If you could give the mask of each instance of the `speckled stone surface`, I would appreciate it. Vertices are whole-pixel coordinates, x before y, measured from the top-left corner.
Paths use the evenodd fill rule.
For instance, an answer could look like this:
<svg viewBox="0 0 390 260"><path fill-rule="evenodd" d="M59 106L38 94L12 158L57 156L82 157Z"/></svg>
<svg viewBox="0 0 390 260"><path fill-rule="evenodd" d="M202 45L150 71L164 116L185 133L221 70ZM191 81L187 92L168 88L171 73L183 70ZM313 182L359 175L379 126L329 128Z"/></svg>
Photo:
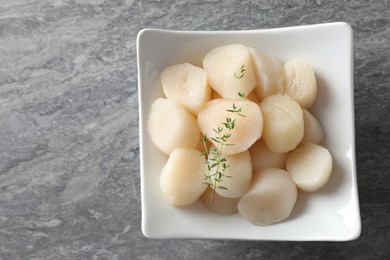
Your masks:
<svg viewBox="0 0 390 260"><path fill-rule="evenodd" d="M0 0L0 259L259 259L384 259L390 255L390 24L390 1L253 1L199 1L65 0ZM319 23L343 20L350 23L354 31L356 153L362 223L362 235L355 241L339 243L325 242L278 242L183 240L151 240L144 237L141 231L136 50L136 36L139 30L147 27L188 30L231 30L268 28Z"/></svg>

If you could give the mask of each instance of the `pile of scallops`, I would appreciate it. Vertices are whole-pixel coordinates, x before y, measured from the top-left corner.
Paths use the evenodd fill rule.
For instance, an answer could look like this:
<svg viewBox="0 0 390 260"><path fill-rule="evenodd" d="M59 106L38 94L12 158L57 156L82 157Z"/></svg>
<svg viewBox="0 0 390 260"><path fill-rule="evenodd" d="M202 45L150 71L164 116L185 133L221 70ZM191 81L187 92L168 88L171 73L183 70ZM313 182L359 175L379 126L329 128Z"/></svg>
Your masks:
<svg viewBox="0 0 390 260"><path fill-rule="evenodd" d="M147 125L153 144L168 157L160 175L160 186L162 194L170 204L179 207L190 205L200 199L206 208L219 215L227 216L238 212L248 221L256 225L268 225L288 218L296 203L299 189L305 192L314 192L322 188L329 180L332 170L332 157L328 150L320 144L325 135L322 126L309 110L317 96L317 85L314 70L308 62L298 59L284 63L256 49L239 44L232 44L218 47L210 51L203 59L203 67L197 67L189 63L179 64L167 67L161 73L160 78L165 97L156 99L151 107ZM200 155L205 149L200 137L207 136L207 145L220 146L212 139L216 134L215 130L222 126L227 118L235 118L235 127L230 131L229 146L223 146L222 152L228 166L225 173L230 178L223 178L221 184L225 189L211 188L205 184L205 177L208 173L205 157ZM242 116L234 116L229 110L234 106L241 109ZM244 68L242 79L238 79L240 69ZM239 92L245 94L245 98L238 96Z"/></svg>

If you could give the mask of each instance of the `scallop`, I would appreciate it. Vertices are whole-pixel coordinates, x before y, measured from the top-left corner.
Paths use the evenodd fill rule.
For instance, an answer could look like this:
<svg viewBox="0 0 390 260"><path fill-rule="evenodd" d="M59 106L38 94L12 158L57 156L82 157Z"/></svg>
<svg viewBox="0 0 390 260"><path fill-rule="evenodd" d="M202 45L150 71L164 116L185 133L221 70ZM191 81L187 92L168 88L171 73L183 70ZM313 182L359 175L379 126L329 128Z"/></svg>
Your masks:
<svg viewBox="0 0 390 260"><path fill-rule="evenodd" d="M253 182L250 189L240 200L238 204L238 210L241 215L252 224L259 225L269 225L280 221L288 217L291 213L295 205L297 198L297 188L289 173L284 170L275 168L264 168L255 172Z"/></svg>
<svg viewBox="0 0 390 260"><path fill-rule="evenodd" d="M257 81L258 83L254 90L259 100L261 100L266 97L283 91L284 83L284 69L283 65L280 61L275 58L268 55L254 48L248 48L250 53L253 66L257 76Z"/></svg>
<svg viewBox="0 0 390 260"><path fill-rule="evenodd" d="M329 180L331 175L332 169L332 158L330 152L325 148L319 145L310 143L306 143L305 145L296 149L288 156L286 166L287 171L290 173L293 179L296 184L301 190L309 192L313 192L318 190L324 186Z"/></svg>
<svg viewBox="0 0 390 260"><path fill-rule="evenodd" d="M246 46L239 44L232 44L218 47L210 51L203 59L203 67L206 71L209 84L216 92L224 98L235 99L240 99L238 93L241 92L246 95L250 93L255 87L257 85L256 76L252 66L248 49ZM244 75L240 80L236 79L241 75L241 68L245 69Z"/></svg>
<svg viewBox="0 0 390 260"><path fill-rule="evenodd" d="M216 193L223 197L234 198L238 198L248 191L252 178L252 168L251 159L250 155L248 151L244 151L244 152L237 154L229 156L225 156L227 168L224 173L225 176L219 184L227 189L222 189L216 188ZM217 167L213 167L211 173L215 173ZM220 167L219 170L220 171L222 167Z"/></svg>
<svg viewBox="0 0 390 260"><path fill-rule="evenodd" d="M167 162L163 168L160 177L160 185L162 193L169 203L175 206L186 206L195 202L203 194L207 187L203 182L206 171L204 160L199 151L195 149L191 149L175 148L169 157Z"/></svg>
<svg viewBox="0 0 390 260"><path fill-rule="evenodd" d="M240 153L245 151L257 140L261 137L263 128L263 117L260 109L258 105L248 100L238 100L217 99L209 101L203 110L199 112L197 120L200 129L203 134L207 136L214 146L218 147L219 143L214 139L219 137L217 132L218 128L223 128L220 137L226 134L231 134L227 141L230 145L223 147L222 153L225 155L230 155ZM227 119L235 120L234 127L230 132L224 125ZM240 115L227 111L235 108L237 109L241 109Z"/></svg>
<svg viewBox="0 0 390 260"><path fill-rule="evenodd" d="M205 192L203 194L200 199L205 207L211 211L218 215L224 216L228 216L233 214L237 212L237 206L239 199L240 198L228 198L220 196L218 193L212 193L214 192L212 188L207 188Z"/></svg>
<svg viewBox="0 0 390 260"><path fill-rule="evenodd" d="M304 128L303 113L301 108L297 102L287 95L276 94L267 97L259 104L263 113L264 119L263 139L269 150L275 153L285 153L294 149L302 140L304 132Z"/></svg>
<svg viewBox="0 0 390 260"><path fill-rule="evenodd" d="M302 145L306 143L310 143L319 144L322 140L324 137L324 131L322 127L318 121L308 110L304 109L303 108L304 128L304 134L303 138L300 143L300 145Z"/></svg>
<svg viewBox="0 0 390 260"><path fill-rule="evenodd" d="M268 168L272 167L277 168L284 169L286 164L288 153L275 153L269 150L267 146L264 142L263 139L259 139L261 140L256 141L249 149L250 154L253 168L253 170L258 170L264 168Z"/></svg>
<svg viewBox="0 0 390 260"><path fill-rule="evenodd" d="M179 104L176 101L162 98L159 98L152 104L148 119L147 126L148 132L150 133L153 144L161 151L168 156L174 148L195 148L199 142L200 132L198 127L196 118Z"/></svg>
<svg viewBox="0 0 390 260"><path fill-rule="evenodd" d="M311 66L307 61L300 59L296 59L288 62L284 64L285 76L285 88L284 92L292 97L299 103L302 108L309 108L313 104L317 94L317 84L315 75L314 71Z"/></svg>
<svg viewBox="0 0 390 260"><path fill-rule="evenodd" d="M211 98L211 90L207 82L207 74L203 69L188 63L184 63L166 67L160 75L164 94L169 99L173 99L193 114L196 115Z"/></svg>

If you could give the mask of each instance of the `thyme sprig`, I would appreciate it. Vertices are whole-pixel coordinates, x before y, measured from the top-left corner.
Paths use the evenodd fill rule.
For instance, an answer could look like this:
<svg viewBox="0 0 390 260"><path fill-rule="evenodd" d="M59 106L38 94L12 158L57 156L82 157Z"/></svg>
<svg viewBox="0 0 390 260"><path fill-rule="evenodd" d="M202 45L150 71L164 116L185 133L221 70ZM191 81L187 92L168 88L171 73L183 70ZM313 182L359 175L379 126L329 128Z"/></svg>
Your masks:
<svg viewBox="0 0 390 260"><path fill-rule="evenodd" d="M245 74L245 68L244 63L240 68L240 73L238 74L234 73L234 75L237 80L237 84L239 89L238 96L243 99L245 99L246 96L244 92L241 90L240 79L242 79Z"/></svg>
<svg viewBox="0 0 390 260"><path fill-rule="evenodd" d="M232 178L232 176L225 174L230 164L227 164L227 158L223 156L223 150L225 146L231 146L235 144L229 142L231 135L231 131L235 128L236 120L236 116L246 117L242 112L242 108L233 103L232 108L225 111L233 114L232 117L226 117L224 122L221 123L221 126L212 130L217 134L210 139L215 143L208 147L206 142L210 141L206 135L201 138L205 151L200 155L205 157L205 163L207 166L207 174L205 174L204 184L212 188L213 190L211 201L213 204L215 192L215 189L227 190L227 187L221 185L224 178ZM240 74L233 73L238 82L238 86L240 89L240 79L245 75L245 68L243 64L240 68ZM245 98L245 92L238 91L238 96L243 99Z"/></svg>

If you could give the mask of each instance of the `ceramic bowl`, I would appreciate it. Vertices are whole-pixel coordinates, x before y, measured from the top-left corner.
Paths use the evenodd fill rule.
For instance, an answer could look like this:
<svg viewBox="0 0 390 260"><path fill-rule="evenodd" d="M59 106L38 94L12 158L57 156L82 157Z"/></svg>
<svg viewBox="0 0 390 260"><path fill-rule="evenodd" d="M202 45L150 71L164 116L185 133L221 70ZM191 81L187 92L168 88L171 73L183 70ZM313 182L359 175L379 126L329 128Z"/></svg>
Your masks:
<svg viewBox="0 0 390 260"><path fill-rule="evenodd" d="M343 241L355 239L360 235L361 227L356 174L353 85L353 34L350 26L342 22L272 29L237 31L174 31L155 29L144 29L139 32L137 39L138 74L139 94L140 176L142 209L142 232L146 237L158 239L222 239L255 240L318 241ZM189 62L197 66L201 66L202 58L216 46L238 43L258 49L285 62L295 58L303 58L311 64L316 74L318 86L318 93L315 103L310 110L324 127L325 135L322 145L328 148L333 158L333 170L331 178L326 186L318 192L311 193L299 192L297 203L291 214L287 219L269 226L256 226L248 222L238 213L228 217L219 216L207 210L199 201L190 206L181 208L172 206L164 199L159 186L159 177L161 170L167 159L152 143L146 125L152 102L163 95L159 77L160 72L167 66L179 63Z"/></svg>

